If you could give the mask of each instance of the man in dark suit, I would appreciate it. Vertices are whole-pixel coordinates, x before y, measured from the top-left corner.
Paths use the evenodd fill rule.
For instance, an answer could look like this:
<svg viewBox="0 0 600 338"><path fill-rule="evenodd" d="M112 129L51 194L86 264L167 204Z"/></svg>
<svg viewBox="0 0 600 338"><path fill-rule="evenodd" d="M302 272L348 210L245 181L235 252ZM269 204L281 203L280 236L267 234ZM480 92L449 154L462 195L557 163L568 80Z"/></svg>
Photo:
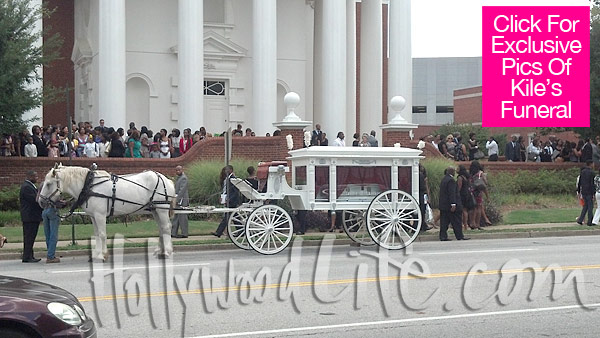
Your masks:
<svg viewBox="0 0 600 338"><path fill-rule="evenodd" d="M464 237L462 230L462 207L461 200L454 177L455 171L454 167L450 167L445 170L443 179L442 179L440 188L439 197L440 221L440 232L439 237L441 241L449 241L447 233L449 223L451 223L455 236L457 240L467 240L470 238Z"/></svg>
<svg viewBox="0 0 600 338"><path fill-rule="evenodd" d="M47 157L48 155L48 151L47 146L41 134L41 129L40 127L36 125L36 126L32 127L32 137L35 145L37 149L38 157Z"/></svg>
<svg viewBox="0 0 600 338"><path fill-rule="evenodd" d="M593 159L593 150L592 139L588 138L584 141L586 142L582 148L581 151L582 155L581 156L581 162L586 162L586 164L588 160L592 161Z"/></svg>
<svg viewBox="0 0 600 338"><path fill-rule="evenodd" d="M513 135L512 138L511 142L508 142L505 147L505 157L507 161L516 162L520 160L520 147L518 143L517 142L517 137Z"/></svg>
<svg viewBox="0 0 600 338"><path fill-rule="evenodd" d="M592 227L593 203L593 197L595 193L594 177L595 175L593 171L593 162L591 159L586 162L586 166L582 169L580 173L579 178L577 185L577 190L579 197L584 200L584 204L580 215L576 222L581 226L586 215L586 211L588 215L587 225Z"/></svg>
<svg viewBox="0 0 600 338"><path fill-rule="evenodd" d="M175 184L176 198L176 203L177 207L185 207L189 206L188 180L187 177L183 171L183 166L177 166L175 170L177 175L177 179ZM176 214L173 219L172 223L172 227L171 236L178 238L188 238L188 218L187 214ZM177 233L179 228L181 228L181 233L179 236Z"/></svg>
<svg viewBox="0 0 600 338"><path fill-rule="evenodd" d="M316 124L315 128L316 129L312 131L311 144L311 146L320 146L323 138L323 133L322 133L320 124Z"/></svg>
<svg viewBox="0 0 600 338"><path fill-rule="evenodd" d="M225 207L230 208L235 208L240 205L240 201L239 190L231 182L231 178L235 178L234 169L232 165L228 165L224 168L226 177L223 183L224 203ZM214 236L219 237L222 235L226 227L231 213L225 213L221 222L218 227L216 231L212 233Z"/></svg>
<svg viewBox="0 0 600 338"><path fill-rule="evenodd" d="M35 185L37 181L37 173L34 171L29 171L25 174L27 178L21 187L19 199L20 201L20 210L23 227L23 251L22 262L27 263L35 263L40 261L41 259L34 258L33 247L38 231L40 222L42 221L42 212L43 210L36 200L38 191Z"/></svg>

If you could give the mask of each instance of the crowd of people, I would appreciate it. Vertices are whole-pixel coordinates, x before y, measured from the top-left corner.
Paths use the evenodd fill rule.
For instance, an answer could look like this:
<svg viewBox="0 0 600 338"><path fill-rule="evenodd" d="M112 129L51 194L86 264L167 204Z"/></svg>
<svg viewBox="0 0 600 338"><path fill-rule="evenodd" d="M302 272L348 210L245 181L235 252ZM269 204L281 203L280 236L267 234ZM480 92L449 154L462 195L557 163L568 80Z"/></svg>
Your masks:
<svg viewBox="0 0 600 338"><path fill-rule="evenodd" d="M600 142L600 135L593 139L580 140L576 143L550 136L544 141L538 136L534 136L527 145L523 136L513 135L506 145L504 151L504 157L506 161L517 162L580 162L584 163L588 160L592 160L595 164L600 164L600 154L597 146ZM431 135L421 138L421 143L429 142L439 150L441 154L447 158L458 161L467 161L480 160L486 156L483 150L487 149L488 161L499 161L499 148L497 140L490 136L484 145L480 145L476 138L476 133L469 133L469 138L465 141L459 132L455 132L444 137L440 135Z"/></svg>
<svg viewBox="0 0 600 338"><path fill-rule="evenodd" d="M182 131L174 127L169 134L165 128L156 133L144 126L138 130L134 122L129 123L129 129L106 127L102 118L98 126L94 127L88 122L73 123L69 134L69 127L60 125L48 126L43 129L37 125L32 127L31 132L27 130L16 134L4 134L0 142L0 156L43 157L121 157L144 158L174 158L186 153L195 144L205 138L214 136L203 127L193 132L189 127ZM256 135L251 128L242 129L242 125L238 124L236 129L232 131L232 136L252 137ZM272 135L276 136L281 132L277 129Z"/></svg>

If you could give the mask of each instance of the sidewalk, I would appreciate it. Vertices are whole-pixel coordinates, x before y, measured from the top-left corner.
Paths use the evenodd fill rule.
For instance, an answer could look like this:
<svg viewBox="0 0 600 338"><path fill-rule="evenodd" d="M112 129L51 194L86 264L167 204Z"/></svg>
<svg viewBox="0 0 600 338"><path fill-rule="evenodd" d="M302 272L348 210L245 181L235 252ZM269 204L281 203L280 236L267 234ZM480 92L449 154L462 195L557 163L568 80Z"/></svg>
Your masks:
<svg viewBox="0 0 600 338"><path fill-rule="evenodd" d="M486 227L481 231L468 231L466 236L475 239L492 239L515 238L579 236L600 235L600 226L595 226L585 230L565 230L564 228L577 226L573 223L523 224L513 225L502 225ZM201 243L190 245L174 245L174 251L191 251L237 249L234 245L228 241L227 236L222 236L226 243ZM22 242L14 242L9 238L10 243L5 243L4 248L0 250L0 260L20 259L20 252L13 251L22 249ZM89 255L89 250L65 250L59 249L70 246L71 241L59 241L57 247L57 256L63 257L68 256L84 256ZM211 235L203 235L201 236L190 236L185 239L173 238L173 243L189 241L213 241L218 238ZM438 241L439 229L432 229L419 236L418 241ZM35 254L37 258L44 258L46 245L44 241L37 241L33 249L43 249ZM149 238L126 238L124 243L144 243ZM147 248L139 247L123 249L128 253L145 252ZM348 238L335 240L336 245L349 245L353 242ZM320 244L320 240L305 240L307 246ZM90 245L90 240L77 240L77 245ZM327 234L320 232L309 232L305 236L317 236ZM451 230L449 237L453 238ZM343 232L337 234L346 236ZM5 249L14 249L9 252Z"/></svg>

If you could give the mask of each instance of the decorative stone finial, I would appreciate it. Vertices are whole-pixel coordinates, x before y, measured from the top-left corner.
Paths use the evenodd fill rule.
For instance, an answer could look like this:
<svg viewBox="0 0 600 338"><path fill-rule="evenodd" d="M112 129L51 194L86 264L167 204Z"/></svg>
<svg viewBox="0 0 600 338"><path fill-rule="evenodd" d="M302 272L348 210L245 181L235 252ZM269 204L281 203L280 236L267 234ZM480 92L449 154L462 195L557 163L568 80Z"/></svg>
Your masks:
<svg viewBox="0 0 600 338"><path fill-rule="evenodd" d="M388 124L408 124L408 120L407 122L401 115L402 110L406 107L406 101L404 97L400 96L394 96L390 101L390 109L391 107L393 114L394 112L394 116L391 121L388 122Z"/></svg>
<svg viewBox="0 0 600 338"><path fill-rule="evenodd" d="M300 117L299 117L295 114L295 110L298 106L300 102L300 97L297 93L293 92L290 92L285 95L284 100L284 104L286 105L287 109L287 115L283 120L283 122L297 122L301 121Z"/></svg>

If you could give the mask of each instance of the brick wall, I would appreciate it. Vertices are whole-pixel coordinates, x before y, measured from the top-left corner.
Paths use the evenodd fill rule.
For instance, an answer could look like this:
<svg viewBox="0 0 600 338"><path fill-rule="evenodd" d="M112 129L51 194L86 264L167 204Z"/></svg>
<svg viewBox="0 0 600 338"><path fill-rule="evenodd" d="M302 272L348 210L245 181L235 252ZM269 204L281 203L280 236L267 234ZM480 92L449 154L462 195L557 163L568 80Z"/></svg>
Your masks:
<svg viewBox="0 0 600 338"><path fill-rule="evenodd" d="M400 143L402 147L407 147L411 142L410 135L409 137L409 132L405 131L401 131L389 129L384 129L382 134L383 144L384 147L393 147L395 143Z"/></svg>
<svg viewBox="0 0 600 338"><path fill-rule="evenodd" d="M481 91L483 87L479 86L470 88L455 90L454 93L454 123L481 123L482 101Z"/></svg>
<svg viewBox="0 0 600 338"><path fill-rule="evenodd" d="M174 168L179 165L185 166L200 160L213 160L224 161L224 138L206 138L194 146L184 155L175 159L157 159L107 158L74 158L70 160L66 158L24 158L14 157L4 158L0 166L0 187L4 187L22 183L28 170L36 170L41 177L47 173L58 161L65 165L88 167L93 163L97 163L99 168L117 174L122 174L140 172L144 170L155 170L170 176L175 176ZM288 155L285 136L276 137L234 137L232 146L233 158L240 158L253 159L257 162L280 160L285 160Z"/></svg>
<svg viewBox="0 0 600 338"><path fill-rule="evenodd" d="M25 178L25 171L34 170L42 177L53 167L56 162L61 162L65 165L88 167L94 162L98 164L99 168L117 174L122 174L140 172L144 170L155 170L170 176L175 176L174 168L178 165L187 166L197 161L208 160L224 161L224 138L208 138L193 146L187 154L175 159L142 159L120 158L97 158L93 159L81 158L75 158L71 160L67 158L3 158L0 167L0 188L15 185L21 184ZM276 137L233 137L233 157L252 159L257 162L284 161L288 155L285 136ZM493 162L481 161L488 172L525 170L534 171L542 169L564 169L582 166L577 163L527 163ZM405 147L416 148L418 141L407 141L399 134L399 139L385 139L386 135L384 130L384 144L392 144L399 141ZM426 158L442 156L432 144L427 144L423 151ZM299 137L294 136L295 149L300 146ZM464 164L468 167L470 162L461 162L456 164ZM287 135L289 131L282 134ZM300 131L296 131L297 136Z"/></svg>
<svg viewBox="0 0 600 338"><path fill-rule="evenodd" d="M43 29L48 32L48 37L55 33L60 33L63 40L62 46L59 52L61 57L48 66L43 68L44 86L67 87L71 89L69 93L70 106L69 111L71 118L73 117L74 107L74 91L72 90L74 86L74 65L71 59L72 52L74 44L74 0L46 0L45 3L50 10L55 10L51 16L43 19ZM65 95L61 95L63 101L52 104L44 104L43 111L43 121L37 121L36 124L47 126L56 124L67 125L67 104Z"/></svg>

